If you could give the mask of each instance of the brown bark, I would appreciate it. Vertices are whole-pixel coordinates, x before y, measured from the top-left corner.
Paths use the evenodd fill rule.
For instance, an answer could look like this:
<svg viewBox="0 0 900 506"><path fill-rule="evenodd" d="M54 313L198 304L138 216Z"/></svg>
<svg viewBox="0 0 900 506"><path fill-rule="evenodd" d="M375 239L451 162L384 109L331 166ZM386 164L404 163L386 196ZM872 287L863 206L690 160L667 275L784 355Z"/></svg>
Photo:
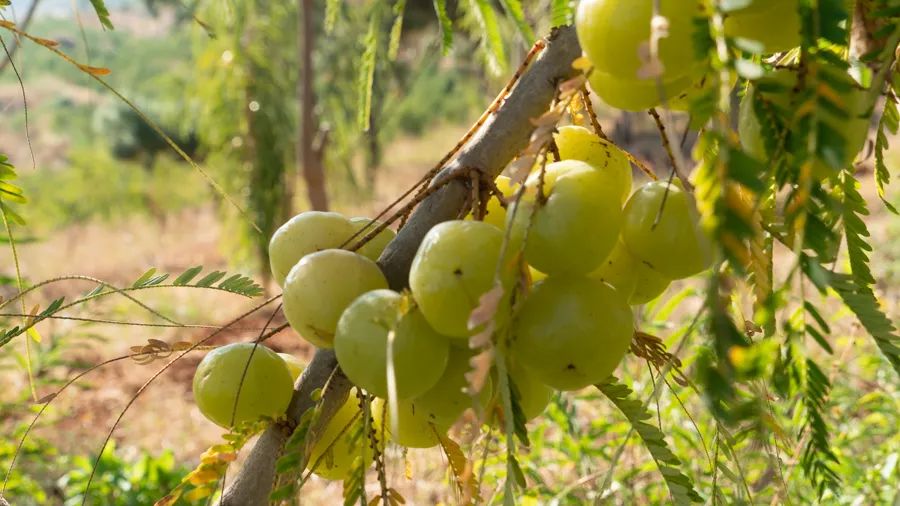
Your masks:
<svg viewBox="0 0 900 506"><path fill-rule="evenodd" d="M325 185L325 175L321 157L317 155L314 145L317 128L317 120L315 114L315 106L313 53L315 48L314 17L314 0L301 0L298 9L298 47L302 62L302 73L298 82L298 94L300 105L300 135L296 157L301 166L301 172L306 184L308 198L310 206L313 210L328 210L328 200Z"/></svg>

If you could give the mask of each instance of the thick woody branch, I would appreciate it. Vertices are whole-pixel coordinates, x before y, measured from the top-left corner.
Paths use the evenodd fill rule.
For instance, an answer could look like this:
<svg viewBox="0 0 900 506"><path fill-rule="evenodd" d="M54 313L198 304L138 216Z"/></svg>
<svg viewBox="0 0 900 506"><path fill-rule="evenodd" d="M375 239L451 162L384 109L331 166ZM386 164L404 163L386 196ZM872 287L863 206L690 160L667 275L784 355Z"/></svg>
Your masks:
<svg viewBox="0 0 900 506"><path fill-rule="evenodd" d="M575 75L571 64L582 53L573 27L564 27L554 31L548 38L546 48L524 72L518 82L496 111L455 159L442 169L434 184L462 170L479 169L492 178L500 173L527 144L534 129L531 119L539 117L548 109L560 82ZM309 394L331 380L324 394L320 423L328 420L345 400L351 385L339 370L334 374L337 364L332 350L318 350L296 385L288 416L289 424L268 429L256 443L243 467L220 501L220 506L262 506L268 504L268 496L275 479L275 463L292 428L302 414L316 404ZM436 224L459 217L466 203L468 191L465 181L455 178L423 201L403 228L381 256L379 263L393 289L399 290L407 287L409 269L413 258L425 234Z"/></svg>

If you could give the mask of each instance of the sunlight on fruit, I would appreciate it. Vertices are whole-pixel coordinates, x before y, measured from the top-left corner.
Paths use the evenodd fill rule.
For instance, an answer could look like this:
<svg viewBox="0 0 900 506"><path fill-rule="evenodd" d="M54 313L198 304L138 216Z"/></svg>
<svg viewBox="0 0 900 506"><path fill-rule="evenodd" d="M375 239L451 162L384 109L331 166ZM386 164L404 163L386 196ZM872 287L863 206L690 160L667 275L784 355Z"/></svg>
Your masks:
<svg viewBox="0 0 900 506"><path fill-rule="evenodd" d="M227 428L265 416L276 418L283 415L293 392L291 374L283 359L267 347L250 343L235 343L218 348L208 353L197 367L193 381L194 398L198 408L208 419L221 426Z"/></svg>

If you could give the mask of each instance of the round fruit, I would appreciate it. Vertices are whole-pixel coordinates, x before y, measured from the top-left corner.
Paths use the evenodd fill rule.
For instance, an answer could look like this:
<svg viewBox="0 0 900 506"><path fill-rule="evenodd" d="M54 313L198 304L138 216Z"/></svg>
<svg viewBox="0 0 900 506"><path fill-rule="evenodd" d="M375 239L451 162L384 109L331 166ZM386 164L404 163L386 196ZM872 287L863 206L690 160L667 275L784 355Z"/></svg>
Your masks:
<svg viewBox="0 0 900 506"><path fill-rule="evenodd" d="M398 414L397 412L396 430L394 430L394 423L390 423L387 402L381 398L376 398L372 404L372 414L377 434L383 433L390 437L395 443L408 448L430 448L440 444L438 434L445 435L448 427L439 427L411 400L401 400L397 401ZM388 421L387 426L383 425L384 421Z"/></svg>
<svg viewBox="0 0 900 506"><path fill-rule="evenodd" d="M415 406L431 419L439 427L450 427L466 409L473 406L473 398L465 390L468 384L465 375L471 368L469 361L473 354L471 350L455 348L450 349L449 359L444 373L434 386L422 395L413 399ZM486 408L491 398L492 384L489 376L484 386L477 396L478 401L482 409Z"/></svg>
<svg viewBox="0 0 900 506"><path fill-rule="evenodd" d="M767 9L760 9L756 11L739 12L729 15L725 20L725 34L731 37L750 39L762 45L762 53L770 53L786 51L800 45L801 39L800 35L801 23L798 7L798 0L779 0L766 3L771 3Z"/></svg>
<svg viewBox="0 0 900 506"><path fill-rule="evenodd" d="M523 367L517 364L511 364L508 370L509 378L514 385L518 394L519 405L527 422L541 415L549 404L552 398L553 393L553 389L543 383L533 374Z"/></svg>
<svg viewBox="0 0 900 506"><path fill-rule="evenodd" d="M307 461L307 468L315 467L314 473L323 478L331 480L345 480L352 470L354 462L360 458L364 459L366 468L374 458L370 443L366 437L358 437L357 424L364 423L362 410L360 408L355 389L351 389L350 396L327 423L312 448Z"/></svg>
<svg viewBox="0 0 900 506"><path fill-rule="evenodd" d="M625 79L594 70L589 77L591 88L606 104L619 109L635 111L645 110L658 106L663 102L659 87L656 79ZM663 86L662 93L668 102L675 99L691 87L693 80L691 73L663 80Z"/></svg>
<svg viewBox="0 0 900 506"><path fill-rule="evenodd" d="M368 242L359 248L356 252L376 262L381 254L389 243L396 237L396 232L389 228L385 228ZM379 221L363 217L354 217L349 220L353 228L354 235L366 226L367 228L353 239L352 243L359 241L378 226L382 224ZM367 227L371 222L373 224Z"/></svg>
<svg viewBox="0 0 900 506"><path fill-rule="evenodd" d="M603 174L606 183L617 189L623 205L631 192L632 178L632 172L630 162L621 150L609 141L603 139L586 128L579 126L563 126L558 129L558 133L554 136L555 142L562 160L581 160L591 165Z"/></svg>
<svg viewBox="0 0 900 506"><path fill-rule="evenodd" d="M298 379L302 372L305 368L305 363L295 356L287 353L277 353L283 359L294 382Z"/></svg>
<svg viewBox="0 0 900 506"><path fill-rule="evenodd" d="M624 210L623 241L631 253L663 276L672 279L680 279L696 274L710 266L712 261L712 247L708 238L698 225L698 214L688 195L676 184L669 185L664 181L654 181L643 186L630 198Z"/></svg>
<svg viewBox="0 0 900 506"><path fill-rule="evenodd" d="M375 290L362 295L345 310L339 320L334 340L334 349L342 370L353 383L379 397L386 398L388 394L387 381L387 352L389 331L394 331L393 346L393 364L396 383L396 394L401 400L417 396L434 386L446 368L449 344L447 338L439 334L428 325L418 308L412 307L402 314L404 303L402 295L390 290Z"/></svg>
<svg viewBox="0 0 900 506"><path fill-rule="evenodd" d="M786 1L784 0L745 0L746 5L734 8L728 14L747 14L764 12L769 10L779 3Z"/></svg>
<svg viewBox="0 0 900 506"><path fill-rule="evenodd" d="M426 320L438 332L447 336L464 338L472 334L467 325L472 310L478 306L480 297L492 288L504 234L496 227L484 222L455 220L441 223L432 228L425 236L415 256L410 271L410 288Z"/></svg>
<svg viewBox="0 0 900 506"><path fill-rule="evenodd" d="M607 284L596 279L581 277L551 277L536 285L524 301L514 324L513 349L516 357L540 382L559 390L577 390L605 379L613 372L629 348L633 333L632 314L623 297Z"/></svg>
<svg viewBox="0 0 900 506"><path fill-rule="evenodd" d="M308 211L295 216L275 231L269 243L269 255L271 271L275 280L280 286L284 286L284 280L292 268L306 255L318 251L334 248L338 248L353 235L355 229L345 217L337 213L330 212Z"/></svg>
<svg viewBox="0 0 900 506"><path fill-rule="evenodd" d="M345 309L361 294L373 290L387 287L387 281L378 266L371 260L353 252L331 249L307 255L290 271L284 285L283 302L283 311L290 325L306 339L318 347L331 348L338 320Z"/></svg>
<svg viewBox="0 0 900 506"><path fill-rule="evenodd" d="M516 229L523 230L530 225L525 251L525 260L536 269L549 275L568 273L587 273L594 269L612 250L621 227L622 217L619 189L607 184L602 174L587 163L575 160L567 160L548 165L548 172L561 166L567 168L556 180L549 192L545 202L526 202L522 209L516 211L512 226ZM514 230L513 237L517 238L523 236L525 232ZM532 213L531 207L537 205L537 209Z"/></svg>
<svg viewBox="0 0 900 506"><path fill-rule="evenodd" d="M235 343L218 348L207 354L197 367L193 380L193 392L196 403L202 414L221 427L229 428L266 416L275 418L283 415L291 399L293 387L290 373L282 358L265 346L248 343Z"/></svg>
<svg viewBox="0 0 900 506"><path fill-rule="evenodd" d="M623 80L639 79L639 70L645 66L644 57L648 52L654 0L581 0L574 20L581 47L594 64L595 69ZM693 17L700 13L697 0L667 0L662 2L660 14L668 20L668 36L659 40L659 57L664 68L662 76L666 80L683 75L696 63L694 39Z"/></svg>
<svg viewBox="0 0 900 506"><path fill-rule="evenodd" d="M636 305L645 303L657 297L668 287L670 281L643 262L633 256L620 239L606 260L590 275L613 286L622 296L626 297L629 305Z"/></svg>
<svg viewBox="0 0 900 506"><path fill-rule="evenodd" d="M505 225L507 211L498 198L492 195L486 207L486 214L483 221L497 227L502 230ZM517 187L512 184L510 178L503 176L499 176L493 181L508 203L514 197Z"/></svg>

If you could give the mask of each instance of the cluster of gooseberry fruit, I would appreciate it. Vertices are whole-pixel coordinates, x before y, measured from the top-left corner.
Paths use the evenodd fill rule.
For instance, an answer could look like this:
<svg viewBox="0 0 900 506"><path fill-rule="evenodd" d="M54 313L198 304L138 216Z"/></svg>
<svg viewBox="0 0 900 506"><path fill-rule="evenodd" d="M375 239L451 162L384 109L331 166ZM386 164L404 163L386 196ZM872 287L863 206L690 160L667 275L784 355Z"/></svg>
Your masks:
<svg viewBox="0 0 900 506"><path fill-rule="evenodd" d="M498 381L490 375L475 396L467 392L471 337L485 329L471 320L486 293L500 287L491 327L509 337L506 370L525 421L540 416L555 390L577 390L609 377L629 349L633 332L631 305L643 304L661 294L671 281L698 273L710 263L710 246L698 228L693 203L677 184L648 182L631 195L632 177L628 158L617 147L581 126L561 126L554 140L561 160L538 167L520 186L501 175L495 182L500 193L488 200L484 220L451 220L433 227L423 239L410 268L408 292L393 291L375 261L394 234L387 229L355 252L339 249L369 221L350 220L336 213L305 211L276 230L270 242L271 268L276 281L283 286L283 311L290 325L309 342L321 348L333 348L342 370L356 387L375 397L369 410L375 428L401 446L420 449L439 445L441 436L472 406L491 424L500 421ZM288 407L293 379L283 359L264 346L237 343L212 351L199 366L193 385L199 408L214 422L225 427L263 416L278 416ZM362 411L353 395L323 430L309 457L320 477L343 479L361 452L344 428Z"/></svg>
<svg viewBox="0 0 900 506"><path fill-rule="evenodd" d="M683 110L687 108L691 96L703 88L708 81L704 73L706 66L696 46L694 18L703 14L704 3L693 0L667 0L660 2L660 15L666 19L665 31L667 35L659 40L656 65L651 64L648 57L654 4L651 0L582 0L578 7L575 22L581 46L593 67L589 80L593 91L612 107L628 110L645 110L665 102L670 109ZM724 24L724 35L744 40L744 44L764 54L786 51L799 45L801 24L797 0L748 0L745 4L726 13Z"/></svg>

